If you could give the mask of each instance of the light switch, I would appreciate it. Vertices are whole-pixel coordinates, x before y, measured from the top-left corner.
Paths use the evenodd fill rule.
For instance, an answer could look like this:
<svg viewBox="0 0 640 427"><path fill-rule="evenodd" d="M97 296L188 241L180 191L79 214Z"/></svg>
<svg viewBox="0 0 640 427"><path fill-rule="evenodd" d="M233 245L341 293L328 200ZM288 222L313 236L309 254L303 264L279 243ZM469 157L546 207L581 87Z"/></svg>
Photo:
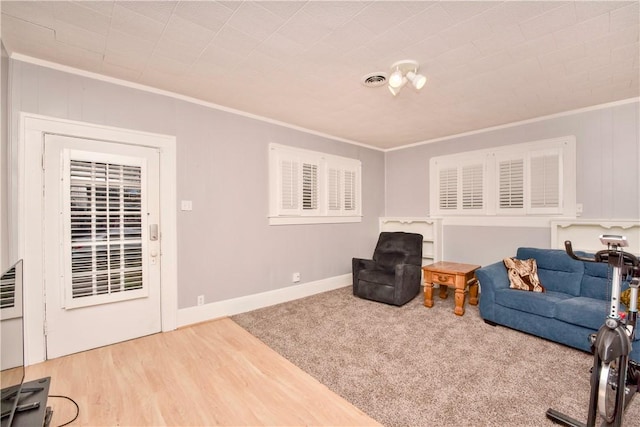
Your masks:
<svg viewBox="0 0 640 427"><path fill-rule="evenodd" d="M181 203L181 210L184 211L192 211L192 201L188 200L182 200Z"/></svg>

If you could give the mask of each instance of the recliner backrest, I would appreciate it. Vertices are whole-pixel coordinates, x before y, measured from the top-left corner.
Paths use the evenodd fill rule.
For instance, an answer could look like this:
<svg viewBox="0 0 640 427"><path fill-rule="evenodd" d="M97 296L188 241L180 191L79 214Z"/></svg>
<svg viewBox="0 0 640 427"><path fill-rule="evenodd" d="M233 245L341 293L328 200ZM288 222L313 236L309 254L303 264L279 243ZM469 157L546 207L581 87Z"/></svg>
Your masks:
<svg viewBox="0 0 640 427"><path fill-rule="evenodd" d="M423 239L422 235L416 233L396 232L381 232L373 255L373 259L382 270L393 271L396 264L411 264L419 266L422 264L422 245Z"/></svg>

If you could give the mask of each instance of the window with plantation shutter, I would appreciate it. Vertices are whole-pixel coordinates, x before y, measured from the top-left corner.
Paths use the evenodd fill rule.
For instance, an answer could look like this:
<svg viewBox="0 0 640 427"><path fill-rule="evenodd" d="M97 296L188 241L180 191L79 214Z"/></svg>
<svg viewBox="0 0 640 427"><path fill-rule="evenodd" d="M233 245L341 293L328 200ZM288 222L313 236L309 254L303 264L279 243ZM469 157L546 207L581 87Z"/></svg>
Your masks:
<svg viewBox="0 0 640 427"><path fill-rule="evenodd" d="M443 168L439 174L439 206L441 210L455 210L458 206L457 202L458 196L458 173L457 168Z"/></svg>
<svg viewBox="0 0 640 427"><path fill-rule="evenodd" d="M0 320L4 321L13 318L22 317L22 310L23 306L22 299L23 286L22 279L22 260L20 260L1 275L0 280Z"/></svg>
<svg viewBox="0 0 640 427"><path fill-rule="evenodd" d="M440 211L447 212L479 211L484 209L484 165L478 162L466 164L438 164L437 186L438 190L438 206Z"/></svg>
<svg viewBox="0 0 640 427"><path fill-rule="evenodd" d="M559 153L551 152L549 153L532 153L530 160L530 207L534 210L546 210L557 211L560 205L560 188L561 183L560 176L560 157Z"/></svg>
<svg viewBox="0 0 640 427"><path fill-rule="evenodd" d="M281 199L280 206L282 210L297 210L298 204L298 188L297 184L298 168L298 162L293 160L282 160L280 163L280 172L281 180L280 189Z"/></svg>
<svg viewBox="0 0 640 427"><path fill-rule="evenodd" d="M318 182L318 165L303 162L302 167L302 193L303 197L302 202L302 209L306 211L318 209L318 189L319 191Z"/></svg>
<svg viewBox="0 0 640 427"><path fill-rule="evenodd" d="M516 159L514 160L506 160L498 162L498 175L499 209L524 209L524 159Z"/></svg>
<svg viewBox="0 0 640 427"><path fill-rule="evenodd" d="M341 174L339 169L335 168L328 168L327 181L328 179L328 207L329 211L336 212L340 211L342 208L341 186L340 183Z"/></svg>
<svg viewBox="0 0 640 427"><path fill-rule="evenodd" d="M358 192L357 185L357 172L352 170L344 170L344 207L345 211L350 212L356 212L358 204L357 196Z"/></svg>
<svg viewBox="0 0 640 427"><path fill-rule="evenodd" d="M70 159L68 169L70 198L69 213L69 230L71 246L71 273L70 290L67 294L67 307L85 305L74 300L89 297L141 290L143 286L142 247L142 201L141 197L142 183L142 168L136 165L116 164Z"/></svg>
<svg viewBox="0 0 640 427"><path fill-rule="evenodd" d="M316 212L318 208L319 198L319 164L299 156L292 156L285 153L281 153L274 162L274 168L277 169L277 183L275 184L278 188L277 195L277 209L280 214L287 215L295 215L312 214Z"/></svg>
<svg viewBox="0 0 640 427"><path fill-rule="evenodd" d="M462 206L463 210L479 210L484 208L484 198L483 194L484 190L484 183L483 164L474 164L470 165L462 166Z"/></svg>
<svg viewBox="0 0 640 427"><path fill-rule="evenodd" d="M435 157L430 160L430 203L432 216L458 215L550 215L576 216L576 172L575 137L569 136L548 140L503 146L495 148Z"/></svg>
<svg viewBox="0 0 640 427"><path fill-rule="evenodd" d="M360 171L360 162L356 160L270 143L269 156L270 207L269 220L271 225L309 223L354 222L361 220L360 196L361 192Z"/></svg>
<svg viewBox="0 0 640 427"><path fill-rule="evenodd" d="M11 269L6 273L4 274L0 280L0 309L4 310L6 309L10 309L16 306L16 291L15 270Z"/></svg>

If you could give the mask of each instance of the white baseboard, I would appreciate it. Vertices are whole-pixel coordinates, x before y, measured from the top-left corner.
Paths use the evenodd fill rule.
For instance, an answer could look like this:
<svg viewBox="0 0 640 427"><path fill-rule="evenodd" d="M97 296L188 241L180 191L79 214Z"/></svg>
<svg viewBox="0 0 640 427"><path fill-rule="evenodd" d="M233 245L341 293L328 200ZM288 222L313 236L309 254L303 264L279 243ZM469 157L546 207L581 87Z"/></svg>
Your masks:
<svg viewBox="0 0 640 427"><path fill-rule="evenodd" d="M316 281L265 292L197 306L177 310L177 326L181 327L218 318L229 316L277 304L348 286L352 284L352 274L346 274Z"/></svg>

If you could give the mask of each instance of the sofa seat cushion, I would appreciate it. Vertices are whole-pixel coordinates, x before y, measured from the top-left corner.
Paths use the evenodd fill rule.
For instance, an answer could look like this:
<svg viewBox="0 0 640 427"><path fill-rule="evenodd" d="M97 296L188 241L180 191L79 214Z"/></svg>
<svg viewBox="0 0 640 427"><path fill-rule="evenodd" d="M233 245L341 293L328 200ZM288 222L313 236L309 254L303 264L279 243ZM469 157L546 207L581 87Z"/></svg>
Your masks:
<svg viewBox="0 0 640 427"><path fill-rule="evenodd" d="M556 305L560 302L574 297L566 294L552 291L542 293L538 293L512 289L502 289L496 290L495 297L495 302L500 305L509 308L554 319L556 312Z"/></svg>
<svg viewBox="0 0 640 427"><path fill-rule="evenodd" d="M395 272L388 272L385 270L375 269L377 270L361 270L358 274L359 281L361 280L372 283L382 285L394 287L395 285Z"/></svg>
<svg viewBox="0 0 640 427"><path fill-rule="evenodd" d="M608 302L597 298L579 297L575 297L562 301L557 304L555 318L560 321L596 330L602 326L608 314Z"/></svg>

